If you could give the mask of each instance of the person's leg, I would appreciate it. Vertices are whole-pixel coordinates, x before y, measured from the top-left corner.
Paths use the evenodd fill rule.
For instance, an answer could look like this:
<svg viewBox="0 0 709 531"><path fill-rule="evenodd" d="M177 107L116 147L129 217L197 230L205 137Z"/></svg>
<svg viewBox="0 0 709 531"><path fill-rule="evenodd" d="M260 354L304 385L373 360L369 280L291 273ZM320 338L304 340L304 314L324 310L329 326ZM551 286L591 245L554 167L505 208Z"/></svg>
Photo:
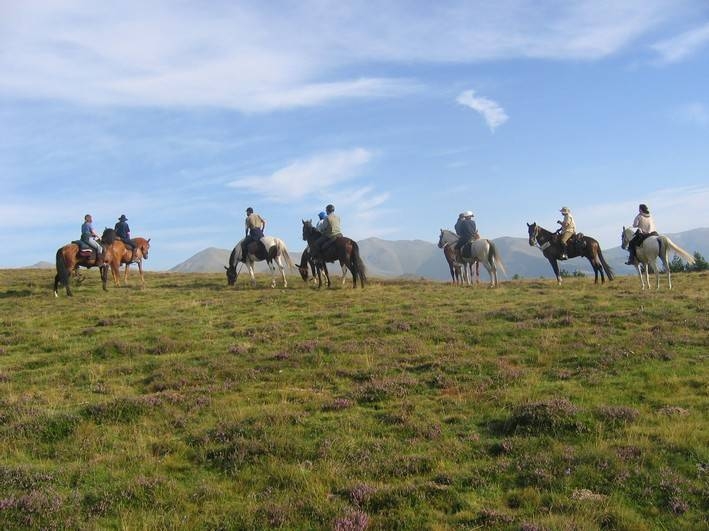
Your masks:
<svg viewBox="0 0 709 531"><path fill-rule="evenodd" d="M559 259L564 260L568 259L567 247L567 243L570 238L571 238L572 234L573 233L568 232L564 232L561 236L560 240L562 253Z"/></svg>

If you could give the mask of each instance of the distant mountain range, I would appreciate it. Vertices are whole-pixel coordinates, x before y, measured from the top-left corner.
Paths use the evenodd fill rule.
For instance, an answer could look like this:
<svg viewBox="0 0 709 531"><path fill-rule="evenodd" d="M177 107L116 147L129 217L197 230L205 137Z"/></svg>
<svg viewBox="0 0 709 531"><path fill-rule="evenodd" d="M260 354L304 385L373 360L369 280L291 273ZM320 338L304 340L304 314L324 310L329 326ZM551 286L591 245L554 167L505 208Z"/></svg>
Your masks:
<svg viewBox="0 0 709 531"><path fill-rule="evenodd" d="M433 243L420 240L383 240L376 237L359 241L360 251L370 277L409 277L436 280L450 280L450 275L442 251ZM539 249L529 246L527 238L501 237L494 240L506 269L508 279L516 275L525 278L554 277L551 268ZM171 272L221 272L227 264L231 250L210 247L199 252L187 260L170 269ZM690 253L699 252L705 257L709 256L709 228L701 228L667 235L678 245ZM634 274L634 269L624 264L628 253L619 247L603 250L605 259L618 275ZM594 275L587 259L576 258L560 263L562 268L572 273L578 271L588 275ZM291 252L291 257L297 264L300 260L300 252ZM269 271L264 263L258 263L257 271ZM340 273L338 265L329 268L331 272ZM481 269L481 278L487 280L487 273Z"/></svg>

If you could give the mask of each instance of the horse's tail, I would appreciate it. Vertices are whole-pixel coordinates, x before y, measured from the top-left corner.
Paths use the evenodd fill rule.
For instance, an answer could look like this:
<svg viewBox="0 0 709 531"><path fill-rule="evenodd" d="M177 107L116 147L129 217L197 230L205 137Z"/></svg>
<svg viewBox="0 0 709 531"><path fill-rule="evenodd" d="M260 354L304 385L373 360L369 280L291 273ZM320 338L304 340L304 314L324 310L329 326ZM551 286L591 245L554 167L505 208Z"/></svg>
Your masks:
<svg viewBox="0 0 709 531"><path fill-rule="evenodd" d="M669 237L665 236L659 236L660 243L665 245L669 249L673 250L675 253L683 258L691 265L695 263L695 258L686 251L674 243Z"/></svg>
<svg viewBox="0 0 709 531"><path fill-rule="evenodd" d="M358 245L356 241L352 240L352 249L351 264L350 269L355 280L359 277L360 283L360 287L364 288L364 284L366 281L366 268L364 263L361 258Z"/></svg>
<svg viewBox="0 0 709 531"><path fill-rule="evenodd" d="M489 247L488 259L491 264L496 262L496 267L499 267L505 276L507 275L506 269L493 241L489 240L488 239Z"/></svg>
<svg viewBox="0 0 709 531"><path fill-rule="evenodd" d="M57 249L56 258L56 267L57 273L55 277L54 290L56 297L58 286L60 283L64 286L68 286L70 279L70 272L67 267L63 255L64 247Z"/></svg>
<svg viewBox="0 0 709 531"><path fill-rule="evenodd" d="M277 238L276 243L278 252L282 255L286 263L291 270L297 269L288 252L287 248L283 240Z"/></svg>
<svg viewBox="0 0 709 531"><path fill-rule="evenodd" d="M598 257L600 261L604 271L609 281L612 281L615 277L612 269L606 261L599 246L598 249Z"/></svg>

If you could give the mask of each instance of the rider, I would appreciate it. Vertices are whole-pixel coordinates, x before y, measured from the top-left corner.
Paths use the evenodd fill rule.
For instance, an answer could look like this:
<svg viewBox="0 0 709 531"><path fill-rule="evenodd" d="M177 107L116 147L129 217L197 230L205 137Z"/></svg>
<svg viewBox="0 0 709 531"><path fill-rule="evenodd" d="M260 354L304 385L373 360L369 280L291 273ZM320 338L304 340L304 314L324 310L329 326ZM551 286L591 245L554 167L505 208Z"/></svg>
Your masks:
<svg viewBox="0 0 709 531"><path fill-rule="evenodd" d="M460 238L461 234L461 230L460 227L464 220L465 216L465 212L461 212L459 215L454 227L455 232Z"/></svg>
<svg viewBox="0 0 709 531"><path fill-rule="evenodd" d="M137 245L135 241L131 239L130 234L130 230L126 217L123 213L118 219L118 221L115 225L114 229L121 240L122 240L126 247L130 249L132 253L130 261L132 262L135 260L136 256Z"/></svg>
<svg viewBox="0 0 709 531"><path fill-rule="evenodd" d="M560 241L562 248L562 253L559 259L564 260L568 259L567 248L567 242L575 233L576 229L574 221L569 208L563 206L560 210L563 216L563 220L557 220L557 223L561 225Z"/></svg>
<svg viewBox="0 0 709 531"><path fill-rule="evenodd" d="M257 242L263 237L266 224L266 220L264 219L258 214L254 212L253 208L249 207L246 209L245 230L245 237L242 241L242 257L246 258L248 245L252 240Z"/></svg>
<svg viewBox="0 0 709 531"><path fill-rule="evenodd" d="M319 220L315 228L316 228L322 235L323 229L326 223L325 220L327 216L326 212L325 211L321 211L318 215Z"/></svg>
<svg viewBox="0 0 709 531"><path fill-rule="evenodd" d="M463 219L458 221L456 224L456 231L459 236L459 238L455 245L455 249L459 251L461 250L463 246L469 242L478 238L478 234L475 221L472 219L474 215L471 210L462 213Z"/></svg>
<svg viewBox="0 0 709 531"><path fill-rule="evenodd" d="M96 252L96 261L99 266L103 264L104 259L102 246L96 241L99 237L93 228L92 224L93 220L91 214L86 214L84 218L84 222L81 226L81 241L85 243Z"/></svg>
<svg viewBox="0 0 709 531"><path fill-rule="evenodd" d="M317 256L324 247L327 247L328 243L333 241L342 235L341 228L341 224L339 216L335 214L335 208L332 204L328 204L325 210L327 216L318 224L322 226L321 231L321 235L314 243L311 250L313 256Z"/></svg>
<svg viewBox="0 0 709 531"><path fill-rule="evenodd" d="M637 230L634 236L630 241L628 246L629 252L629 258L625 265L634 265L636 258L637 247L649 236L657 236L657 234L654 221L646 204L639 204L639 212L632 224Z"/></svg>

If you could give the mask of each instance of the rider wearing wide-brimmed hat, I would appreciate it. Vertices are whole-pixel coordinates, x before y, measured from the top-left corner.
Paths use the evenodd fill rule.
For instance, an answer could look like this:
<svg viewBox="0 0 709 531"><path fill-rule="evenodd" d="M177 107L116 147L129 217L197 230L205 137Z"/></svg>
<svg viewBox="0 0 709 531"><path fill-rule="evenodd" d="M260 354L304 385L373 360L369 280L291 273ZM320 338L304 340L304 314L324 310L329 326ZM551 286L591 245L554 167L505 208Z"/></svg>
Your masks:
<svg viewBox="0 0 709 531"><path fill-rule="evenodd" d="M136 254L137 245L135 241L131 239L130 234L130 229L127 223L127 218L124 213L118 218L118 222L115 224L114 229L119 238L123 241L124 245L130 249L132 253L131 258L131 262L135 260Z"/></svg>
<svg viewBox="0 0 709 531"><path fill-rule="evenodd" d="M477 237L477 229L475 221L472 219L474 215L472 211L466 211L461 214L464 218L456 223L456 233L458 234L459 238L455 245L455 250L460 250L463 246Z"/></svg>
<svg viewBox="0 0 709 531"><path fill-rule="evenodd" d="M637 230L634 236L630 241L628 246L629 252L629 258L625 265L635 265L637 247L649 236L658 235L656 231L655 224L648 207L644 204L639 204L639 211L632 224Z"/></svg>
<svg viewBox="0 0 709 531"><path fill-rule="evenodd" d="M576 230L575 223L570 210L568 207L561 207L560 212L563 216L563 220L557 220L557 223L561 225L560 241L562 248L562 253L559 259L564 260L568 259L567 246L568 240L575 234Z"/></svg>

